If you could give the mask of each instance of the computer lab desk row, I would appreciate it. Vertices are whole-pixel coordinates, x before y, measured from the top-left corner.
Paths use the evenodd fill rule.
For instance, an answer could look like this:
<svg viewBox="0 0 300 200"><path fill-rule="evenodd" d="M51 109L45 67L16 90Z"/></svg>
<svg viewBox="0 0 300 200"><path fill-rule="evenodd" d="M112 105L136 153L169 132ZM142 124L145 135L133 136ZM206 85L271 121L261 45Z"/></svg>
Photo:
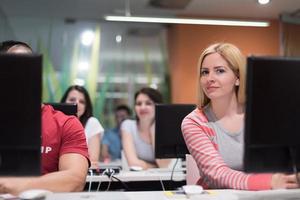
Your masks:
<svg viewBox="0 0 300 200"><path fill-rule="evenodd" d="M296 200L300 199L300 188L295 190L281 190L259 191L250 191L228 190L207 190L202 194L190 196L180 193L172 191L154 191L132 192L91 192L69 193L57 193L51 194L46 197L46 200L99 200L97 199L104 200Z"/></svg>
<svg viewBox="0 0 300 200"><path fill-rule="evenodd" d="M116 190L129 191L143 191L166 190L173 190L186 184L186 175L184 171L180 171L176 170L172 175L172 171L163 171L152 169L151 170L139 171L123 171L110 177L106 175L99 175L87 176L86 182L85 191L112 191Z"/></svg>

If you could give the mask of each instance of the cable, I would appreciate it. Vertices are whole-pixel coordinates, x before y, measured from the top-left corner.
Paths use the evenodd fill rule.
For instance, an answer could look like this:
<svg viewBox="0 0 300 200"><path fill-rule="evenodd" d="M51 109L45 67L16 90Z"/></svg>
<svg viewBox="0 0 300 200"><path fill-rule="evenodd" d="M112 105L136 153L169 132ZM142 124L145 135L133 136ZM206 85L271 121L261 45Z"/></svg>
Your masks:
<svg viewBox="0 0 300 200"><path fill-rule="evenodd" d="M165 188L162 180L160 176L159 177L162 188L162 189L165 193Z"/></svg>
<svg viewBox="0 0 300 200"><path fill-rule="evenodd" d="M99 181L98 184L96 191L98 192L100 188L101 184L101 181ZM104 176L106 172L106 171L107 170L103 171L101 175Z"/></svg>
<svg viewBox="0 0 300 200"><path fill-rule="evenodd" d="M170 181L173 181L173 177L176 165L177 165L179 158L177 158L173 166L171 174Z"/></svg>
<svg viewBox="0 0 300 200"><path fill-rule="evenodd" d="M118 181L123 185L126 190L126 191L130 191L130 189L123 181L118 178L114 176L112 176L112 178Z"/></svg>
<svg viewBox="0 0 300 200"><path fill-rule="evenodd" d="M92 183L93 171L92 169L89 169L90 180L89 181L88 192L92 191L91 190Z"/></svg>
<svg viewBox="0 0 300 200"><path fill-rule="evenodd" d="M293 170L294 173L296 177L297 183L300 184L300 177L298 175L297 160L297 151L295 147L289 147L290 156L292 160Z"/></svg>
<svg viewBox="0 0 300 200"><path fill-rule="evenodd" d="M105 171L105 175L107 175L109 179L109 181L108 185L106 189L106 191L108 191L112 182L112 178L114 174L115 173L113 169L106 169Z"/></svg>

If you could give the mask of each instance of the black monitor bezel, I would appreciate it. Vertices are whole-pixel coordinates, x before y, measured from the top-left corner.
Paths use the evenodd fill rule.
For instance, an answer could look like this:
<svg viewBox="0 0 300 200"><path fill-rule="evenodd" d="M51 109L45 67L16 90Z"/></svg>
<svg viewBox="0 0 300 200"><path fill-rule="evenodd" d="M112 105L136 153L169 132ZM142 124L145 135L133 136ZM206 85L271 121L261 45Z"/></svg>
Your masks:
<svg viewBox="0 0 300 200"><path fill-rule="evenodd" d="M181 123L185 116L192 112L196 108L196 104L157 104L155 107L155 158L185 158L186 154L190 154L186 146L181 130ZM171 117L176 117L176 112L180 112L180 109L186 109L189 111L179 115L179 119L174 119L177 121L175 135L177 138L176 142L173 142L173 144L166 144L166 142L162 136L166 137L165 134L168 133L174 124L170 124ZM163 112L162 111L166 113L162 116L158 113ZM166 126L170 126L167 129ZM164 131L166 129L169 131Z"/></svg>
<svg viewBox="0 0 300 200"><path fill-rule="evenodd" d="M42 74L42 56L37 54L0 54L0 75L5 76L5 80L10 80L14 82L5 82L1 78L0 82L10 94L4 94L6 99L0 104L5 108L1 110L4 112L0 115L12 121L8 122L15 124L11 129L11 130L0 127L1 131L1 137L5 137L3 133L7 131L7 138L1 138L7 143L0 145L0 158L1 162L0 167L0 176L36 176L41 175L41 108ZM11 126L7 124L3 124L3 126Z"/></svg>
<svg viewBox="0 0 300 200"><path fill-rule="evenodd" d="M63 112L66 115L72 116L72 115L77 117L77 104L75 103L67 103L51 102L47 102L43 104L47 105L51 105L55 111L56 110Z"/></svg>
<svg viewBox="0 0 300 200"><path fill-rule="evenodd" d="M286 106L287 98L293 89L300 101L300 89L297 93L298 87L292 83L294 78L300 78L300 58L274 57L258 57L252 56L247 58L246 96L245 130L244 145L244 171L249 172L294 172L295 166L299 168L300 164L300 141L298 140L297 131L289 132L289 138L284 138L278 134L283 134L278 125L286 127L288 123L288 120L293 121L285 114L294 110L282 110L280 106ZM300 116L300 107L297 106L297 112ZM292 99L288 104L296 104ZM268 89L273 86L276 90ZM286 120L283 122L279 124L280 120ZM273 138L267 133L272 133ZM269 132L265 131L267 128L269 128ZM259 121L259 117L264 118ZM291 99L296 96L290 96ZM295 122L293 125L297 126ZM274 109L272 110L272 104Z"/></svg>

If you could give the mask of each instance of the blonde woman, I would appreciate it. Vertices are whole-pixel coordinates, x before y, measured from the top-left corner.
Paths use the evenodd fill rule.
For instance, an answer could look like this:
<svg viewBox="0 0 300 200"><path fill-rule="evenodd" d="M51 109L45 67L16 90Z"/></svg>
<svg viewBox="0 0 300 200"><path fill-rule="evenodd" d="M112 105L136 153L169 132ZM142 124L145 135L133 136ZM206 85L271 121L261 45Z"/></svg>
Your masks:
<svg viewBox="0 0 300 200"><path fill-rule="evenodd" d="M194 158L198 166L201 177L197 183L207 188L222 188L248 190L260 190L286 188L299 188L295 175L289 175L277 173L263 174L247 174L243 172L243 150L244 124L245 90L245 60L239 49L234 45L227 43L218 43L210 46L200 56L198 69L199 99L198 107L185 118L182 123L182 132L189 150L191 154Z"/></svg>

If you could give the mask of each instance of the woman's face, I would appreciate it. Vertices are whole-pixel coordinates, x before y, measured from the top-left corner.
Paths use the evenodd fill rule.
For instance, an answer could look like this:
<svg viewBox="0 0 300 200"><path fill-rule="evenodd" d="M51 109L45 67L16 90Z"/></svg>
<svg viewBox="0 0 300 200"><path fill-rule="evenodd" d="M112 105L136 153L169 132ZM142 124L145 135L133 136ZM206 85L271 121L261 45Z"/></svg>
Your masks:
<svg viewBox="0 0 300 200"><path fill-rule="evenodd" d="M155 103L150 99L148 95L142 93L137 96L135 106L135 111L137 115L140 120L144 120L147 119L151 121L154 119L155 111Z"/></svg>
<svg viewBox="0 0 300 200"><path fill-rule="evenodd" d="M76 103L77 105L77 115L79 119L84 113L86 108L86 102L84 96L85 95L77 90L71 90L68 95L66 99L66 103Z"/></svg>
<svg viewBox="0 0 300 200"><path fill-rule="evenodd" d="M213 100L231 96L235 94L235 87L239 84L239 80L229 66L227 62L219 53L213 53L206 56L203 61L200 74L201 72L200 83L204 92L209 99Z"/></svg>

